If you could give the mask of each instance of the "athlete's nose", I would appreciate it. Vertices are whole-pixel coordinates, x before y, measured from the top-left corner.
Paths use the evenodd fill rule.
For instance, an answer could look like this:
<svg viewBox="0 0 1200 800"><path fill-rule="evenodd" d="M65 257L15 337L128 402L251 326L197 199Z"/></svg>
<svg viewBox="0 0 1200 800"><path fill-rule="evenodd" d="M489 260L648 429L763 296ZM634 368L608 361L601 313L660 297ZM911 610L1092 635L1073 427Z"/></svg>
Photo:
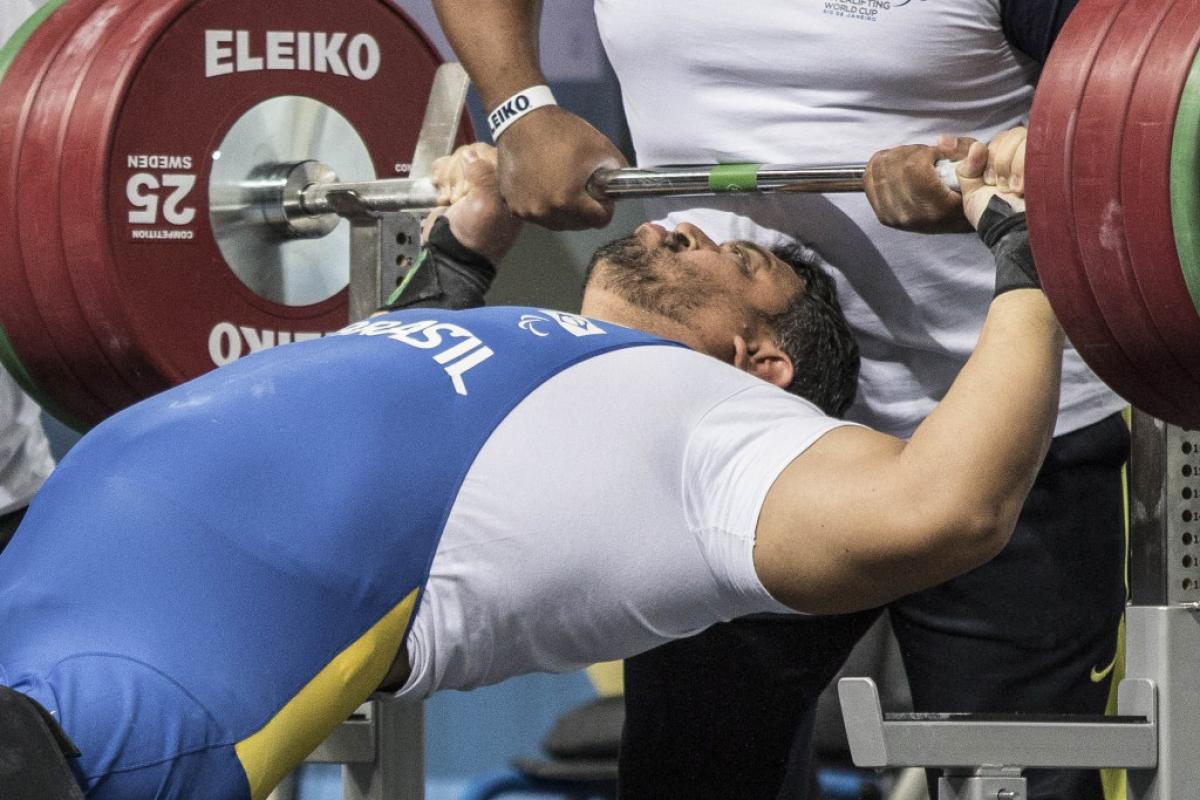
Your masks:
<svg viewBox="0 0 1200 800"><path fill-rule="evenodd" d="M714 250L718 249L716 245L704 232L694 225L687 223L681 223L675 227L673 233L684 240L686 250Z"/></svg>

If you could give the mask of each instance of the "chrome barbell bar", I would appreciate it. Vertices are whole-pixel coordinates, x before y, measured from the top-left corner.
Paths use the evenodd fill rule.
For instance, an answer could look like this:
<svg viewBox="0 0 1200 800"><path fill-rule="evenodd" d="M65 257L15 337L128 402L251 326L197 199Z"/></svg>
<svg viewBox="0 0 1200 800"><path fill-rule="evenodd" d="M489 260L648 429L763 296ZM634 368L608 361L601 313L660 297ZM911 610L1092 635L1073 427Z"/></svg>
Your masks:
<svg viewBox="0 0 1200 800"><path fill-rule="evenodd" d="M738 194L861 192L864 186L865 165L811 167L788 164L725 164L682 167L605 169L594 172L586 187L591 196L608 200ZM263 197L263 218L292 238L324 235L329 225L312 225L310 220L337 216L352 217L427 210L438 206L438 190L430 179L396 179L343 183L329 170L308 162L282 167L276 191ZM958 190L956 163L942 160L936 166L947 187Z"/></svg>

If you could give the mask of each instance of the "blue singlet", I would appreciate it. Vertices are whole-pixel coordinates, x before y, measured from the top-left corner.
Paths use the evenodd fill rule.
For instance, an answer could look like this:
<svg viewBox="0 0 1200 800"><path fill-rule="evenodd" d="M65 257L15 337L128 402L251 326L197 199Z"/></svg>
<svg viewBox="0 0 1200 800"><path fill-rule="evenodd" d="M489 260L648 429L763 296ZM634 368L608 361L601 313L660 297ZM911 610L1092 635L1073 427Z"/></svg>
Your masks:
<svg viewBox="0 0 1200 800"><path fill-rule="evenodd" d="M403 641L450 507L474 458L500 421L538 386L572 364L620 348L663 342L647 335L570 315L529 308L491 308L466 311L410 310L358 324L334 336L264 351L143 402L109 419L80 441L45 485L0 564L0 681L34 698L56 715L84 755L76 766L90 797L126 800L155 797L261 798L378 687Z"/></svg>

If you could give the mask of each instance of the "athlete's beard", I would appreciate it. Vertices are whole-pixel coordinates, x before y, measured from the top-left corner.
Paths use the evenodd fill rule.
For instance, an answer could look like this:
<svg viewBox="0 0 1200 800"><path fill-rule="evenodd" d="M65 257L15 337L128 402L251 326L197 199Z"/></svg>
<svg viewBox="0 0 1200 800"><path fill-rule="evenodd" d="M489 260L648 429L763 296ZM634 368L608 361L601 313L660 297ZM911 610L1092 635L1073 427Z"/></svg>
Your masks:
<svg viewBox="0 0 1200 800"><path fill-rule="evenodd" d="M711 279L687 268L668 255L686 248L686 238L670 232L663 241L666 250L646 247L635 234L615 240L596 251L588 268L588 281L616 294L634 306L687 325L691 314L704 306L710 291Z"/></svg>

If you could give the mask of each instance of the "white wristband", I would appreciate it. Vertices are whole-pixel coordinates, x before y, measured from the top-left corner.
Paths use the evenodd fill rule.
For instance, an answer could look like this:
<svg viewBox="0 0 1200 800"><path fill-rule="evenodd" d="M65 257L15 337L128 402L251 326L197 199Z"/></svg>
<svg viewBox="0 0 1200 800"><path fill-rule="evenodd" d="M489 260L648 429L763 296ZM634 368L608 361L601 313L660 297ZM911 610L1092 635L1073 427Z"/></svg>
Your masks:
<svg viewBox="0 0 1200 800"><path fill-rule="evenodd" d="M558 105L549 87L544 85L537 85L519 92L498 105L491 113L488 118L489 125L493 142L512 124L533 110L550 105Z"/></svg>

